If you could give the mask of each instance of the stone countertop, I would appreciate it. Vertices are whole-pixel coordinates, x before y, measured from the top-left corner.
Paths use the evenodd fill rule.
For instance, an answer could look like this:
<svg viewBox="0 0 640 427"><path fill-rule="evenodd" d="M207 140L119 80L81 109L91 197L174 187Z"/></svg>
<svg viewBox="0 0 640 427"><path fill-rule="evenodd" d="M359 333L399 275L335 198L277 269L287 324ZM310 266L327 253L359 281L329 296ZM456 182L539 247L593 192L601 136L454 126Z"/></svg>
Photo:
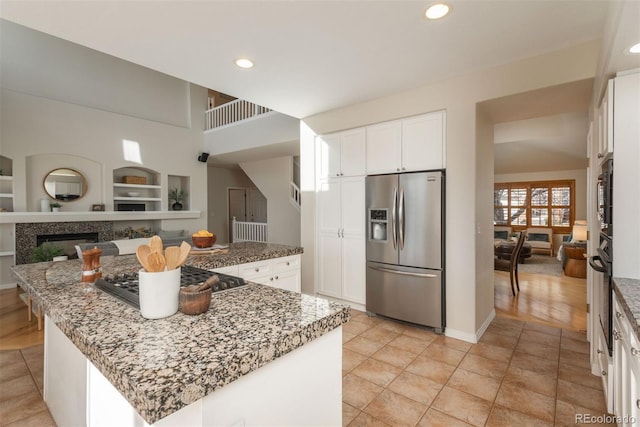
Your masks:
<svg viewBox="0 0 640 427"><path fill-rule="evenodd" d="M205 269L212 269L275 258L289 256L302 253L303 249L300 247L252 242L243 242L239 243L229 243L229 252L225 254L215 254L210 256L202 254L189 255L186 264Z"/></svg>
<svg viewBox="0 0 640 427"><path fill-rule="evenodd" d="M630 323L638 340L640 340L640 279L621 278L615 277L613 279L613 288L618 300L625 312L626 316Z"/></svg>
<svg viewBox="0 0 640 427"><path fill-rule="evenodd" d="M179 313L157 321L144 319L138 310L98 290L91 285L79 282L82 263L77 259L65 262L25 264L13 268L19 284L78 348L123 395L145 420L151 424L198 400L223 386L347 322L350 318L349 307L322 299L253 283L229 291L214 293L209 311L196 317ZM197 255L197 266L223 267L233 261L240 263L300 253L300 248L252 243L230 248L229 255ZM105 274L115 271L135 271L140 268L134 255L102 258Z"/></svg>

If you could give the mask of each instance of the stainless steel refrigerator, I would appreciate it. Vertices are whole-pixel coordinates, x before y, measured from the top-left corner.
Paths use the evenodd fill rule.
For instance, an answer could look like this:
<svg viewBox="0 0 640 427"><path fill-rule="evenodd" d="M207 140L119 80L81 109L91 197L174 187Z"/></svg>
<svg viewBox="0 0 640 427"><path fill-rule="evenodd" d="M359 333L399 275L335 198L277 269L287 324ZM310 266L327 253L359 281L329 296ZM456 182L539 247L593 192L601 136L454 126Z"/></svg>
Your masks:
<svg viewBox="0 0 640 427"><path fill-rule="evenodd" d="M366 308L367 312L434 328L437 333L443 333L445 328L444 291L444 171L429 171L423 172L366 176L367 233Z"/></svg>

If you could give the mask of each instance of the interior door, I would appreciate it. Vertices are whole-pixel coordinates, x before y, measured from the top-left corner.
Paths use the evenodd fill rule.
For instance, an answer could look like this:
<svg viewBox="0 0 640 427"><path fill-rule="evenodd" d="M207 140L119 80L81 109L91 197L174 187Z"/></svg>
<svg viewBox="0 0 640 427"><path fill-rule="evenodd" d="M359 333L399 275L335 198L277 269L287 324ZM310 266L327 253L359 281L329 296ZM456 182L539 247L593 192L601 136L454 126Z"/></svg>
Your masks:
<svg viewBox="0 0 640 427"><path fill-rule="evenodd" d="M256 187L246 189L246 216L248 221L254 222L267 223L267 201L265 197Z"/></svg>

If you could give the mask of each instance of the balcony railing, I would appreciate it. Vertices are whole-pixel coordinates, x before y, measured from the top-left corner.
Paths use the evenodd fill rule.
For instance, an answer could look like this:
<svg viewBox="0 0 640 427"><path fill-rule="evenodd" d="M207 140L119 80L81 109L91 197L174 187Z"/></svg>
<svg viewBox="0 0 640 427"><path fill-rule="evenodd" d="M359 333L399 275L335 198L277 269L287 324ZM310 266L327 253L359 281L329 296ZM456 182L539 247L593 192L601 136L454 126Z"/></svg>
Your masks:
<svg viewBox="0 0 640 427"><path fill-rule="evenodd" d="M210 130L268 113L272 111L271 109L241 99L237 99L206 111L205 114L205 130Z"/></svg>

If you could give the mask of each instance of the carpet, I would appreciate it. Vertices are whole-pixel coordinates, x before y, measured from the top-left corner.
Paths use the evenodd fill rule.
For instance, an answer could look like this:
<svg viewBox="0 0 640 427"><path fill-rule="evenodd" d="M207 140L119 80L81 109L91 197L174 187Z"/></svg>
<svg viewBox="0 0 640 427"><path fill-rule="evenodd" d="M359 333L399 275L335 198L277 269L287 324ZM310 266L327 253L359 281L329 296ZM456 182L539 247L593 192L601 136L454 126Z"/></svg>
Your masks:
<svg viewBox="0 0 640 427"><path fill-rule="evenodd" d="M563 276L564 274L561 263L555 256L551 257L551 256L537 254L533 254L530 259L526 259L524 264L518 264L518 271L521 272L535 274L541 274L555 276Z"/></svg>

